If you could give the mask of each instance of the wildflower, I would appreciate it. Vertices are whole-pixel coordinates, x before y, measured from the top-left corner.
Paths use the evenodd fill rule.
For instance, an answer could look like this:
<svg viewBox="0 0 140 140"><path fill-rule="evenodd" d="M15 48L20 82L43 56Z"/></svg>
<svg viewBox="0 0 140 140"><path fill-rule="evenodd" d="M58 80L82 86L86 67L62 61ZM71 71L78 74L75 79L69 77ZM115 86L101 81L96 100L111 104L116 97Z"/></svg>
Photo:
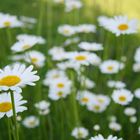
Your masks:
<svg viewBox="0 0 140 140"><path fill-rule="evenodd" d="M26 128L34 128L38 126L39 126L40 121L39 120L36 116L29 116L25 118L22 123Z"/></svg>
<svg viewBox="0 0 140 140"><path fill-rule="evenodd" d="M129 90L125 89L117 89L119 90L114 90L112 96L112 97L114 101L115 102L122 105L128 105L133 99L133 95Z"/></svg>
<svg viewBox="0 0 140 140"><path fill-rule="evenodd" d="M34 86L35 84L34 82L39 80L39 76L36 75L37 71L31 71L33 70L33 66L32 65L26 68L24 64L14 64L14 66L7 66L0 70L0 89L3 90L9 90L9 89L14 91L16 90L17 92L21 92L21 87L27 85Z"/></svg>
<svg viewBox="0 0 140 140"><path fill-rule="evenodd" d="M83 139L87 137L89 133L87 129L83 127L77 127L75 128L74 128L71 135L77 139Z"/></svg>
<svg viewBox="0 0 140 140"><path fill-rule="evenodd" d="M1 93L0 96L0 118L4 117L6 115L8 117L9 117L13 116L12 103L10 93L8 93L4 92L6 93ZM25 100L21 100L24 98L20 95L22 94L16 93L14 93L14 98L15 110L16 114L20 112L22 112L28 109L26 108L28 107L22 106L26 103L28 102Z"/></svg>
<svg viewBox="0 0 140 140"><path fill-rule="evenodd" d="M103 62L102 62L100 66L100 68L101 72L107 74L112 74L120 72L118 71L124 68L124 64L115 60L107 60Z"/></svg>

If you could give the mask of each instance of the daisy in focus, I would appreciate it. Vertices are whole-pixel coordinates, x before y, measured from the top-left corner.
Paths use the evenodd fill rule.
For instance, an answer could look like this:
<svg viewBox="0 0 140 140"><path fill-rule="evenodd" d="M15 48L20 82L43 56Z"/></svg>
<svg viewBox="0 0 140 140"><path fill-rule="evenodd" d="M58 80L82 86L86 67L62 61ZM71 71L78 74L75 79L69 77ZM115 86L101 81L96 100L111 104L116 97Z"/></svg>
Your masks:
<svg viewBox="0 0 140 140"><path fill-rule="evenodd" d="M19 92L21 92L21 87L27 85L33 86L35 85L34 81L35 82L39 80L39 76L36 75L37 71L31 71L33 70L33 66L32 65L26 68L27 67L23 64L15 64L12 66L7 66L0 70L0 90L11 90Z"/></svg>

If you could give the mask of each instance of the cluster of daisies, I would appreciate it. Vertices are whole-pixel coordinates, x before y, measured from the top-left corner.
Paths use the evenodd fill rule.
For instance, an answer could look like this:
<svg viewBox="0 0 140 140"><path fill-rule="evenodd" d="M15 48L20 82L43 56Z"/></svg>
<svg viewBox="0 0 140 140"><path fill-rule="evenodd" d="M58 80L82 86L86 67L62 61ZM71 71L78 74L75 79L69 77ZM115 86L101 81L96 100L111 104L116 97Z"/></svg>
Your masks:
<svg viewBox="0 0 140 140"><path fill-rule="evenodd" d="M97 27L93 24L87 24L71 25L67 24L59 25L57 29L57 33L64 37L65 41L58 46L53 46L48 50L43 52L33 49L46 44L46 39L40 36L29 34L21 34L17 35L14 43L10 47L12 54L8 59L13 62L18 62L0 69L0 118L5 116L10 117L14 116L13 108L15 105L15 110L16 114L27 110L27 106L23 106L28 102L22 97L22 89L28 85L31 86L35 86L35 82L39 80L36 69L34 72L33 68L38 69L46 69L46 75L41 75L41 79L43 82L42 90L46 90L46 95L47 99L52 101L48 101L45 98L33 104L39 115L45 116L51 112L50 106L53 101L64 100L70 96L74 91L75 93L74 100L79 103L78 105L94 114L97 113L101 114L107 110L111 106L116 104L119 106L123 106L123 114L129 118L130 123L136 123L138 119L137 116L137 110L131 104L135 98L140 99L140 88L135 89L135 91L131 91L125 82L111 77L122 74L126 67L125 58L121 59L111 58L106 59L102 58L105 47L103 43L92 41L87 41L86 38L82 39L81 34L88 36L97 33L98 28L102 28L118 36L129 34L133 34L138 31L137 20L134 19L130 20L125 16L118 16L112 17L100 16L98 19L99 26ZM19 17L7 14L0 13L0 28L28 27L32 27L33 24L36 24L37 20L33 18L23 16ZM17 116L17 120L22 122L23 125L28 128L34 128L40 126L40 117L31 114L23 119ZM80 9L83 5L82 0L52 0L56 3L64 3L66 12L72 11L75 9ZM75 123L75 127L71 130L71 135L76 139L85 139L89 138L90 134L88 129L82 126L77 126ZM109 119L108 128L113 131L118 132L122 131L122 126L117 117L112 115ZM133 72L140 72L140 48L138 48L134 56ZM122 138L118 138L115 136L110 135L106 138L100 134L89 139L92 140L122 140ZM108 76L107 82L101 81L102 85L97 82L98 76L95 80L94 77L99 75L103 77ZM102 128L98 121L97 124L93 124L93 130L98 133ZM101 88L102 92L97 92L96 88ZM106 86L107 90L105 92L102 86ZM12 93L14 100L14 106L12 100ZM91 75L90 71L93 71L93 76ZM26 67L27 63L31 66ZM138 130L140 134L140 126Z"/></svg>

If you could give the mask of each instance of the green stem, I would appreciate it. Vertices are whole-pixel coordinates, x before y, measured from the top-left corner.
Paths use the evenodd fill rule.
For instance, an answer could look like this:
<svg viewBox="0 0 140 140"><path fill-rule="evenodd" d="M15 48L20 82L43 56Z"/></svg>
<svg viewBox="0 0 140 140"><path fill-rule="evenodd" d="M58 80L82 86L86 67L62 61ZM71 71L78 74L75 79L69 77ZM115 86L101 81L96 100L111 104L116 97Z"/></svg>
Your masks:
<svg viewBox="0 0 140 140"><path fill-rule="evenodd" d="M15 104L14 97L14 93L12 91L10 92L12 104L13 117L14 121L15 131L14 136L15 134L15 140L19 140L18 128L17 123L16 115Z"/></svg>
<svg viewBox="0 0 140 140"><path fill-rule="evenodd" d="M12 140L11 133L10 121L11 121L9 117L7 120L8 132L8 134L9 140Z"/></svg>

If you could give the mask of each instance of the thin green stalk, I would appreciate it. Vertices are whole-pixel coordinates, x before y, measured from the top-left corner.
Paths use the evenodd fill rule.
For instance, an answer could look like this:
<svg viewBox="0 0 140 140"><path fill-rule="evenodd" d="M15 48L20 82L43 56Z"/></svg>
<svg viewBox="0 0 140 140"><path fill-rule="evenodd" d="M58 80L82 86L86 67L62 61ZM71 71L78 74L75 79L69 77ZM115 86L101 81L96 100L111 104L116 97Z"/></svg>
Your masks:
<svg viewBox="0 0 140 140"><path fill-rule="evenodd" d="M12 140L11 132L11 128L10 121L11 121L9 117L7 120L8 132L8 134L9 140Z"/></svg>
<svg viewBox="0 0 140 140"><path fill-rule="evenodd" d="M40 7L39 20L37 33L39 36L42 32L42 31L43 17L45 8L44 5L44 0L40 0L39 3L40 1Z"/></svg>
<svg viewBox="0 0 140 140"><path fill-rule="evenodd" d="M13 117L14 121L15 131L14 136L15 134L15 140L19 140L18 128L17 123L16 115L15 104L14 97L14 93L12 91L10 92L12 104Z"/></svg>

